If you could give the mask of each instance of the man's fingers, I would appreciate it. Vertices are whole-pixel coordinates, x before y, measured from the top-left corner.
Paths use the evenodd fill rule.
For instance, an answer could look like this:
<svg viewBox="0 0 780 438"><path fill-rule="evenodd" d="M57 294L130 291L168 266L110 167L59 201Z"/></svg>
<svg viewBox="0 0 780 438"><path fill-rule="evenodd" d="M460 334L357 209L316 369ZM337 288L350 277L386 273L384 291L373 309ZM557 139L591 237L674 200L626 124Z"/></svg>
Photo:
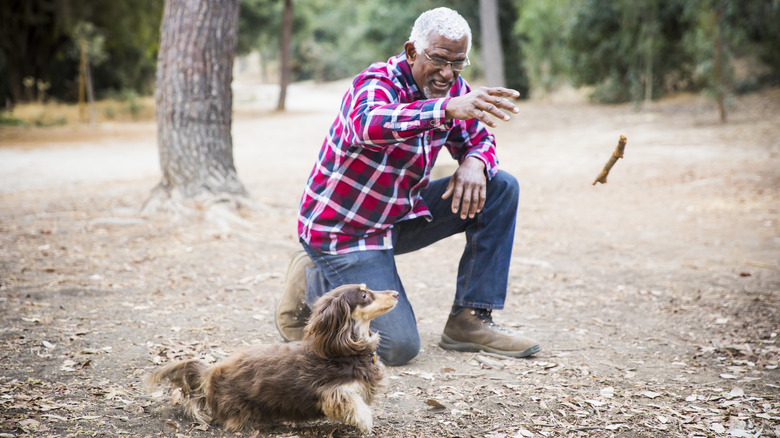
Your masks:
<svg viewBox="0 0 780 438"><path fill-rule="evenodd" d="M494 120L490 117L488 115L485 111L479 111L478 115L475 117L478 119L482 122L489 126L494 128L497 126Z"/></svg>
<svg viewBox="0 0 780 438"><path fill-rule="evenodd" d="M493 88L486 88L485 91L490 97L485 99L485 101L491 103L497 107L508 110L514 113L518 113L520 109L506 98L515 98L519 97L519 92L515 90L499 87L495 87Z"/></svg>
<svg viewBox="0 0 780 438"><path fill-rule="evenodd" d="M454 184L453 190L451 190L452 194L452 198L451 209L453 213L457 213L460 206L463 195L463 189L461 184Z"/></svg>
<svg viewBox="0 0 780 438"><path fill-rule="evenodd" d="M505 97L512 98L516 98L520 96L519 91L512 89L501 87L485 87L484 90L489 94L493 96Z"/></svg>
<svg viewBox="0 0 780 438"><path fill-rule="evenodd" d="M475 217L477 213L481 212L484 206L486 197L486 187L478 185L467 188L462 191L460 206L460 218L463 219ZM455 203L455 199L453 199L453 213L457 213L458 209L458 204Z"/></svg>
<svg viewBox="0 0 780 438"><path fill-rule="evenodd" d="M447 187L446 187L445 191L442 195L442 199L446 199L452 195L455 184L454 183L454 176L453 176L449 178Z"/></svg>
<svg viewBox="0 0 780 438"><path fill-rule="evenodd" d="M510 117L502 111L495 105L490 103L488 103L486 107L482 111L490 114L505 121L509 121Z"/></svg>
<svg viewBox="0 0 780 438"><path fill-rule="evenodd" d="M472 191L472 198L471 196L472 201L470 205L469 212L469 217L472 218L478 213L479 213L484 205L484 198L482 195L482 191L480 186L475 186Z"/></svg>
<svg viewBox="0 0 780 438"><path fill-rule="evenodd" d="M472 209L474 205L471 200L471 194L464 196L461 204L460 215L461 219L466 219L466 216L473 217Z"/></svg>
<svg viewBox="0 0 780 438"><path fill-rule="evenodd" d="M480 113L475 114L474 117L479 119L493 128L495 125L493 121L488 122L490 116L506 121L510 121L510 116L502 110L506 110L515 113L519 112L520 109L506 99L499 97L485 96L483 95L474 102L474 109L481 111L481 115Z"/></svg>

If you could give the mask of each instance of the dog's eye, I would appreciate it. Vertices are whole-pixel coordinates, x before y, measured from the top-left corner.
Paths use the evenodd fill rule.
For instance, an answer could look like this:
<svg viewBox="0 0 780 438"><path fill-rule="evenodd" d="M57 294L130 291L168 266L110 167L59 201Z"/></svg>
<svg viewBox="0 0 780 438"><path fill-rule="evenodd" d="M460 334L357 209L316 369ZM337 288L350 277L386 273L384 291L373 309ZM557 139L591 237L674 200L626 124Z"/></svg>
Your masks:
<svg viewBox="0 0 780 438"><path fill-rule="evenodd" d="M367 299L367 293L363 292L362 294L362 298L363 300Z"/></svg>

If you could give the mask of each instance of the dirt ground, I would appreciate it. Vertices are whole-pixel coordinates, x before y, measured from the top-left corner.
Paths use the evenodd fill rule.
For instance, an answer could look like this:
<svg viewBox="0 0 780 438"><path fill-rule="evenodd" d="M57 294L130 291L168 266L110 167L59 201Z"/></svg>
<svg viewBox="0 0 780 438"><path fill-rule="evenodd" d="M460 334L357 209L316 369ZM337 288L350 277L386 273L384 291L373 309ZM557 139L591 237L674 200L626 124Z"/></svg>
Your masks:
<svg viewBox="0 0 780 438"><path fill-rule="evenodd" d="M374 406L374 437L780 437L780 89L734 99L728 123L721 126L711 101L682 95L636 110L630 106L594 106L572 98L520 103L521 113L495 130L502 168L517 176L522 190L506 309L493 313L497 321L538 339L544 349L533 358L520 360L442 350L436 345L451 305L462 238L458 236L397 260L417 315L424 349L408 366L388 368L389 388ZM288 257L296 248L296 207L305 181L345 84L300 85L292 89L288 113L269 112L262 97L237 92L233 134L236 167L259 210L242 212L243 224L204 214L203 220L173 221L168 217L141 217L138 211L159 179L155 127L152 122L75 125L44 129L2 128L0 138L0 437L162 436L167 437L356 437L356 429L328 422L270 425L236 434L191 422L164 390L147 391L141 380L157 365L173 359L195 357L212 362L244 345L281 341L273 325L273 308L282 288ZM606 185L591 186L621 134L628 136L625 158L614 166ZM450 158L442 154L437 172L443 175L453 170Z"/></svg>

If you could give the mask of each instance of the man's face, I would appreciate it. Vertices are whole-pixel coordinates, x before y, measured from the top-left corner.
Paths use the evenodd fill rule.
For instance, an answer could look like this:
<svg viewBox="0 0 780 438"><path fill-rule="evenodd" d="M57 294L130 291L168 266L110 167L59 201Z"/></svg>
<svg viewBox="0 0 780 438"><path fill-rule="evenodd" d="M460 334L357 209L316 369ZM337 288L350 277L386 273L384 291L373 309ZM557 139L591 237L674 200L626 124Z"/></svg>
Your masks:
<svg viewBox="0 0 780 438"><path fill-rule="evenodd" d="M465 36L458 40L450 40L436 33L431 33L428 46L424 51L417 52L412 42L405 43L405 50L408 62L411 67L413 77L416 84L423 94L428 99L445 97L459 75L459 72L455 72L450 64L443 68L436 68L428 58L438 58L448 61L462 61L467 59L468 40Z"/></svg>

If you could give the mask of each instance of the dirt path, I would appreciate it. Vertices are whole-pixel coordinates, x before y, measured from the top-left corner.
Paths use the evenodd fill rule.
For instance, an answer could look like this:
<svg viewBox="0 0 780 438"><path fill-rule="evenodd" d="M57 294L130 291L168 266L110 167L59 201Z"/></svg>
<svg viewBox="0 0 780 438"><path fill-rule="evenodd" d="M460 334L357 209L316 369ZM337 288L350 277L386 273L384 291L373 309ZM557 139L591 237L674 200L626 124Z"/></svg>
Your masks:
<svg viewBox="0 0 780 438"><path fill-rule="evenodd" d="M451 302L461 239L454 238L399 259L399 267L419 319L424 351L409 365L390 369L389 391L375 406L375 437L553 437L780 436L780 90L739 98L727 125L719 125L710 103L689 97L668 100L637 112L626 106L596 107L581 103L521 103L521 113L496 131L502 168L519 177L521 200L507 308L495 314L496 320L540 339L544 350L530 360L508 360L486 355L445 352L436 345ZM159 178L154 124L146 123L0 131L0 436L161 436L224 437L236 435L191 423L162 391L149 394L140 382L155 365L176 358L198 357L211 362L245 344L277 342L272 307L281 289L288 255L296 249L295 213L302 186L325 133L342 90L339 86L319 87L317 105L307 107L304 85L288 113L281 115L242 102L233 128L236 162L241 179L263 209L243 215L252 228L228 228L217 221L182 223L139 217L136 212ZM237 436L359 436L355 430L325 423L271 426ZM618 162L605 185L590 186L622 133L628 137L625 159ZM439 172L452 169L443 155Z"/></svg>

